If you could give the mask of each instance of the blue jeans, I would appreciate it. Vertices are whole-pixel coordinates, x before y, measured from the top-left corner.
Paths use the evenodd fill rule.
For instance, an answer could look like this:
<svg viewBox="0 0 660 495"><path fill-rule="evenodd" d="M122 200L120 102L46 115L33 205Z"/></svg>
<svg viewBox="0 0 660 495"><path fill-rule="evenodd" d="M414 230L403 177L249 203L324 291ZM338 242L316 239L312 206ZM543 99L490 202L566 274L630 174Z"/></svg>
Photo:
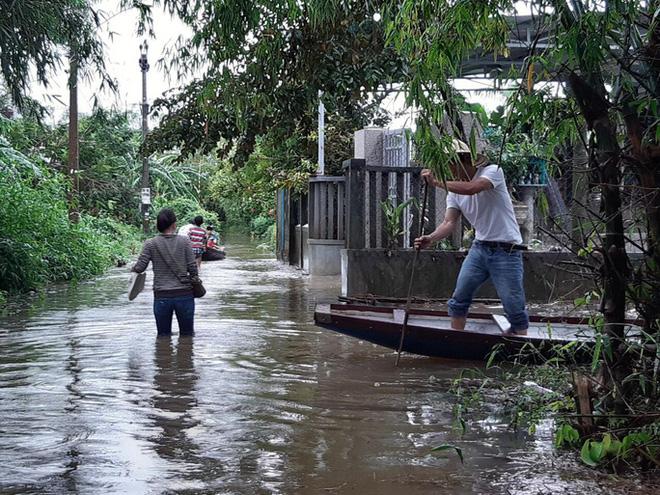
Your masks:
<svg viewBox="0 0 660 495"><path fill-rule="evenodd" d="M180 297L154 299L154 314L156 322L158 335L170 335L172 330L172 321L173 313L176 313L179 330L179 335L193 335L194 331L194 319L195 303L193 295Z"/></svg>
<svg viewBox="0 0 660 495"><path fill-rule="evenodd" d="M468 313L474 294L485 281L490 278L502 302L505 313L510 323L512 331L522 330L528 327L529 320L525 305L525 298L523 284L523 274L522 253L519 249L510 251L503 248L494 248L484 246L475 240L460 270L455 290L452 297L448 302L449 316L460 317L465 317Z"/></svg>

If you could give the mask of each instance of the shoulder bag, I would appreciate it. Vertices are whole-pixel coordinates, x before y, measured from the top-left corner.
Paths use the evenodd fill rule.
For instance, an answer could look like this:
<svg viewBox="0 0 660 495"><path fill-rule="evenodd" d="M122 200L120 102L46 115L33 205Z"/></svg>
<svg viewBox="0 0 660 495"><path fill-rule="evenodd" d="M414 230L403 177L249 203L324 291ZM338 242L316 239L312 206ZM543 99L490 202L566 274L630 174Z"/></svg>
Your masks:
<svg viewBox="0 0 660 495"><path fill-rule="evenodd" d="M166 256L159 248L154 240L153 246L169 268L183 284L190 283L192 286L193 297L198 298L202 297L206 294L206 290L203 285L202 280L197 276L190 276L181 274L172 267L176 265L169 252Z"/></svg>

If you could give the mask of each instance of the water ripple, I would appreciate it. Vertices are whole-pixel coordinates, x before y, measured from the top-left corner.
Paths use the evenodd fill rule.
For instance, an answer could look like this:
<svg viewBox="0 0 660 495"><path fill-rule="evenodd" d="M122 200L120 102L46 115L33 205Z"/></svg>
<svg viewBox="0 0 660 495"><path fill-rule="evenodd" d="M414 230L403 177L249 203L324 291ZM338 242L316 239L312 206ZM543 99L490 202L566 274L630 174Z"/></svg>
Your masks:
<svg viewBox="0 0 660 495"><path fill-rule="evenodd" d="M225 261L204 264L201 274L209 293L197 302L195 338L155 339L151 296L148 290L131 303L126 301L127 269L115 269L99 279L72 286L60 285L31 300L29 306L0 320L0 429L3 447L0 453L0 493L109 493L132 494L173 493L281 494L354 493L367 494L476 493L625 493L642 492L640 486L616 482L578 468L573 460L559 461L550 453L551 440L548 427L535 437L513 434L499 417L483 420L462 436L453 422L451 398L447 391L463 363L407 356L399 369L393 367L393 352L313 327L311 313L316 302L333 301L340 287L320 285L254 249L251 243L228 244L229 256ZM455 457L432 455L429 448L447 442L461 445L470 467L463 467Z"/></svg>

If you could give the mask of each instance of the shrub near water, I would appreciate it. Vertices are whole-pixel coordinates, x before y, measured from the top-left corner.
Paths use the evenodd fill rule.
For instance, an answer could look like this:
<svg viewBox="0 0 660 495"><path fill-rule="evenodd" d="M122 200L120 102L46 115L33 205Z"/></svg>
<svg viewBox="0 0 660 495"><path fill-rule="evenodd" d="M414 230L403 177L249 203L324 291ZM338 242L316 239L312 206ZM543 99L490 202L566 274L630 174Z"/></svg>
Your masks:
<svg viewBox="0 0 660 495"><path fill-rule="evenodd" d="M43 178L6 176L0 182L0 290L14 293L37 288L50 281L88 278L101 273L118 258L128 255L125 239L128 232L122 232L122 237L102 233L93 226L101 220L84 217L78 225L69 224L67 206L65 202L65 189L62 181L52 177Z"/></svg>
<svg viewBox="0 0 660 495"><path fill-rule="evenodd" d="M270 217L262 216L258 216L250 221L250 231L253 236L260 238L268 238L270 235L271 226L275 225L274 224L274 219Z"/></svg>
<svg viewBox="0 0 660 495"><path fill-rule="evenodd" d="M219 223L218 215L201 207L199 203L194 199L186 197L180 197L173 199L169 199L165 197L159 197L154 200L152 207L152 215L155 217L160 209L165 208L171 208L175 213L177 217L177 225L179 228L191 222L194 217L199 215L204 218L204 225L212 224L219 230Z"/></svg>

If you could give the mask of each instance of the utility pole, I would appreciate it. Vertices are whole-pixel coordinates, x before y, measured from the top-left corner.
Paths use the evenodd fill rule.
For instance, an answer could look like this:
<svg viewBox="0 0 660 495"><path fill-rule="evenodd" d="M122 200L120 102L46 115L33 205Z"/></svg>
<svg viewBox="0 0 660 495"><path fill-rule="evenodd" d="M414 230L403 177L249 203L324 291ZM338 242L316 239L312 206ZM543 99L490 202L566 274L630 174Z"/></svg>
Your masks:
<svg viewBox="0 0 660 495"><path fill-rule="evenodd" d="M318 92L319 103L318 108L318 164L317 175L322 176L324 175L324 142L325 120L325 108L322 99L323 93L320 89Z"/></svg>
<svg viewBox="0 0 660 495"><path fill-rule="evenodd" d="M68 84L69 88L69 112L68 135L68 173L70 180L68 199L69 215L69 220L73 223L78 223L80 216L78 207L79 197L79 148L78 125L78 89L77 84L78 66L77 53L74 48L74 43L70 48L70 68Z"/></svg>
<svg viewBox="0 0 660 495"><path fill-rule="evenodd" d="M139 64L142 74L142 102L141 106L142 116L142 128L143 142L145 142L148 131L148 118L149 106L147 102L147 74L149 67L147 56L148 45L146 39L140 46L140 55ZM143 164L141 182L141 210L144 234L149 232L149 209L151 202L151 198L149 180L149 163L148 154L143 154Z"/></svg>

